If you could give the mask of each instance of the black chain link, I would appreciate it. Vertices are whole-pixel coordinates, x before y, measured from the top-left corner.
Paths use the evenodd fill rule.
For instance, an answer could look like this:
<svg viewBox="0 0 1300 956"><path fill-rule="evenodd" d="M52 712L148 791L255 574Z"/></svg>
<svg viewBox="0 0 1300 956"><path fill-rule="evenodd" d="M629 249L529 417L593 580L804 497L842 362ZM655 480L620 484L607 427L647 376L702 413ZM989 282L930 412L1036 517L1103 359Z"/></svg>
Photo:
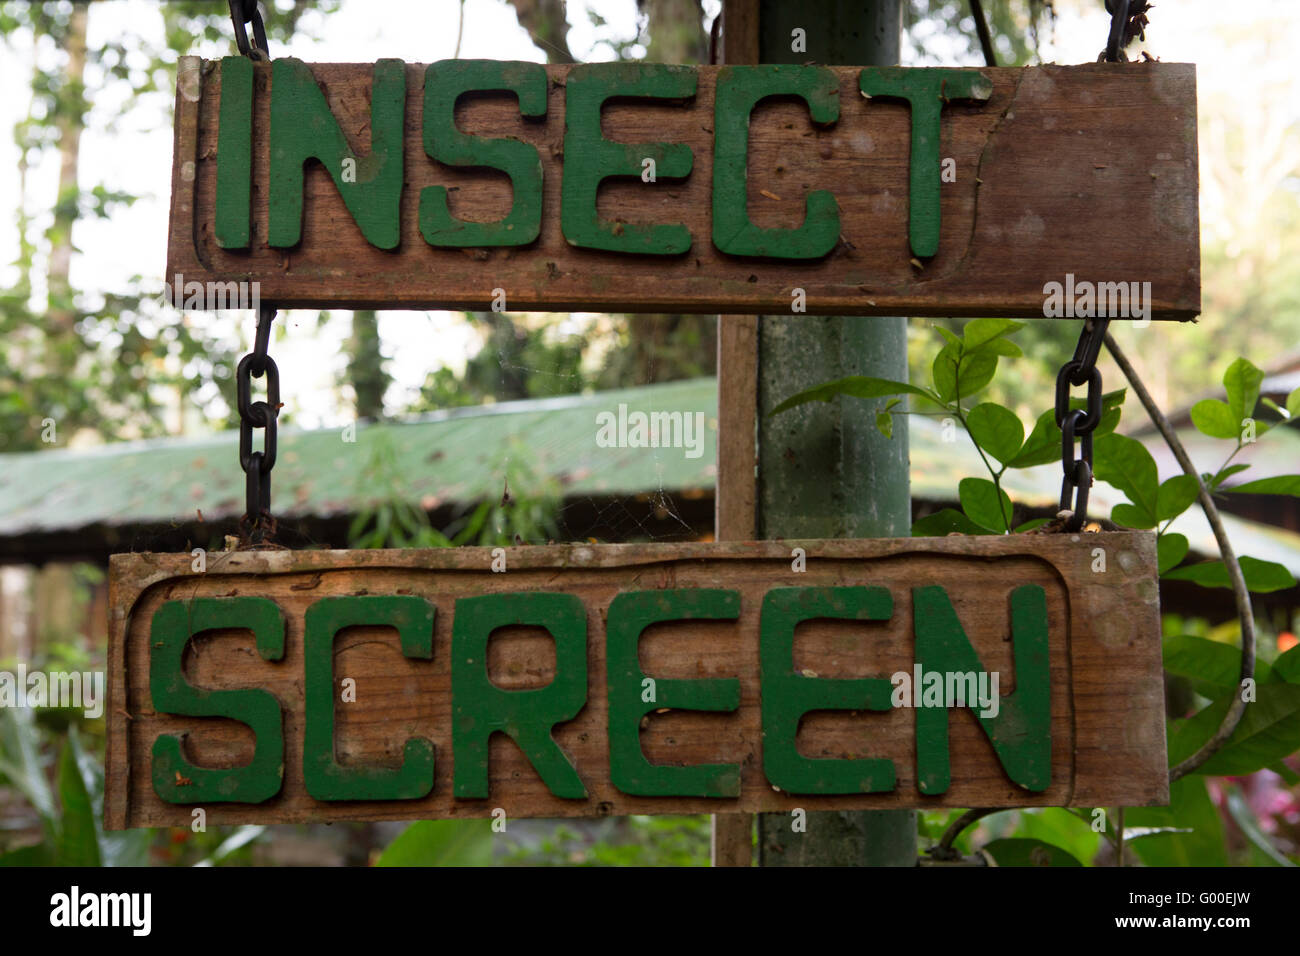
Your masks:
<svg viewBox="0 0 1300 956"><path fill-rule="evenodd" d="M241 359L236 370L237 406L240 419L239 462L246 475L246 511L240 522L241 536L244 542L256 545L269 540L274 536L275 522L271 515L271 471L275 464L277 449L277 422L280 405L279 375L277 366L267 353L271 328L277 312L273 306L260 306L254 350ZM251 402L251 379L266 376L267 401ZM253 451L253 429L265 429L262 451Z"/></svg>
<svg viewBox="0 0 1300 956"><path fill-rule="evenodd" d="M1059 511L1071 513L1064 526L1067 531L1079 531L1086 522L1088 499L1093 479L1093 433L1103 417L1102 377L1095 364L1101 349L1109 323L1109 319L1088 319L1085 323L1072 358L1062 366L1056 381L1055 419L1062 432L1062 457L1063 479ZM1081 409L1071 408L1070 387L1087 383L1086 406ZM1080 458L1074 455L1076 440L1080 445Z"/></svg>
<svg viewBox="0 0 1300 956"><path fill-rule="evenodd" d="M246 476L246 510L240 521L241 542L245 545L259 545L274 540L275 522L271 514L271 472L276 461L278 412L281 407L278 368L268 353L271 330L276 314L274 306L260 305L253 351L240 360L236 372L237 408L240 420L239 463ZM255 60L270 60L269 49L263 20L256 0L228 0L236 42L240 54ZM266 377L267 401L252 402L251 397L252 377ZM265 433L262 450L253 451L253 429L263 429ZM253 41L251 45L245 28L251 22L253 30Z"/></svg>
<svg viewBox="0 0 1300 956"><path fill-rule="evenodd" d="M240 54L255 60L270 60L269 49L262 17L255 0L228 0L237 46ZM254 39L251 46L245 29L248 23L252 23Z"/></svg>
<svg viewBox="0 0 1300 956"><path fill-rule="evenodd" d="M1136 39L1145 40L1145 27L1150 24L1148 14L1153 5L1147 0L1105 0L1105 8L1111 16L1107 45L1097 60L1108 62L1122 62L1127 60L1124 50Z"/></svg>
<svg viewBox="0 0 1300 956"><path fill-rule="evenodd" d="M1121 52L1125 44L1125 34L1129 18L1129 12L1130 0L1105 0L1105 7L1111 15L1111 21L1107 43L1104 53L1104 61L1109 62L1120 62Z"/></svg>

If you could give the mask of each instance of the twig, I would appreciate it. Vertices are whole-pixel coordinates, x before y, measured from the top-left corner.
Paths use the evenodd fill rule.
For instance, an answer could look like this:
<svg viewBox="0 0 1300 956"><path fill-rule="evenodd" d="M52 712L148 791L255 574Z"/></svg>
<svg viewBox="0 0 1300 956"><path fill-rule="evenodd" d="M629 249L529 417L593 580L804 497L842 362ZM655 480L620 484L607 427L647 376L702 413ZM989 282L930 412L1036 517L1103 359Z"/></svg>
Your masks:
<svg viewBox="0 0 1300 956"><path fill-rule="evenodd" d="M982 0L970 0L971 7L979 40L987 67L997 67L997 62L989 29L982 5Z"/></svg>
<svg viewBox="0 0 1300 956"><path fill-rule="evenodd" d="M959 855L952 849L952 845L961 832L982 818L1010 808L970 809L950 825L943 834L937 846L930 850L930 854L937 859L954 859Z"/></svg>
<svg viewBox="0 0 1300 956"><path fill-rule="evenodd" d="M1171 425L1163 414L1112 336L1108 332L1105 337L1106 346L1122 371L1147 412L1152 422L1160 432L1183 470L1196 481L1198 498L1218 543L1234 594L1242 631L1242 654L1240 684L1253 679L1255 671L1256 637L1250 597L1240 566L1211 495ZM1247 703L1242 693L1233 695L1232 701L1217 731L1200 749L1170 770L1171 782L1191 773L1207 761L1234 732L1244 713Z"/></svg>
<svg viewBox="0 0 1300 956"><path fill-rule="evenodd" d="M1125 865L1125 831L1124 806L1117 807L1117 854L1118 866L1122 869Z"/></svg>

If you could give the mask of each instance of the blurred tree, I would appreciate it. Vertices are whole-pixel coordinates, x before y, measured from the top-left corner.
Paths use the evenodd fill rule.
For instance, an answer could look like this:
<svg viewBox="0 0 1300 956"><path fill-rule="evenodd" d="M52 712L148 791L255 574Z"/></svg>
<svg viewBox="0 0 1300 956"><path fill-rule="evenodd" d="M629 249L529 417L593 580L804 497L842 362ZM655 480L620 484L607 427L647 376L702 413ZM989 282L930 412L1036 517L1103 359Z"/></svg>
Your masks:
<svg viewBox="0 0 1300 956"><path fill-rule="evenodd" d="M358 310L353 313L352 331L346 344L348 354L347 379L352 388L355 398L355 414L358 419L377 421L384 417L384 397L391 380L385 368L385 360L382 354L377 315L374 310Z"/></svg>
<svg viewBox="0 0 1300 956"><path fill-rule="evenodd" d="M588 384L582 368L584 352L589 342L585 336L555 336L556 321L548 319L531 326L505 313L466 313L470 320L479 323L487 331L482 347L467 363L463 375L457 375L449 368L440 368L430 374L412 411L419 411L578 393Z"/></svg>
<svg viewBox="0 0 1300 956"><path fill-rule="evenodd" d="M183 406L195 407L209 416L220 396L233 408L233 355L229 347L194 327L186 315L161 304L137 276L126 290L88 294L72 286L75 223L88 217L108 219L135 198L99 184L84 189L87 170L80 144L92 100L111 85L132 106L148 95L172 96L177 59L199 40L232 42L226 5L185 0L161 6L165 43L156 47L144 34L128 34L100 46L87 47L87 34L97 5L88 1L32 3L0 2L0 43L11 50L29 45L34 65L27 116L13 129L19 152L19 185L17 281L0 292L0 450L11 451L63 443L80 429L92 429L107 439L164 434L163 402L178 393ZM271 42L284 42L308 9L335 10L339 0L299 0L278 6L266 25ZM58 185L48 217L28 194L29 173L52 154L57 155ZM103 88L86 89L90 69Z"/></svg>

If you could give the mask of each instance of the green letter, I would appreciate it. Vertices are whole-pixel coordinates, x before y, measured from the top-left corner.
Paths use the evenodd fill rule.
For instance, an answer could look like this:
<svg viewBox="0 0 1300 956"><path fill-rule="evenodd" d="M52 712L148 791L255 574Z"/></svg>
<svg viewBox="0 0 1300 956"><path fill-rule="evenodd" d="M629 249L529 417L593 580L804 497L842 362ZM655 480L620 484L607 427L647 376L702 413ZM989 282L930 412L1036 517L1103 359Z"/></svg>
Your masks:
<svg viewBox="0 0 1300 956"><path fill-rule="evenodd" d="M911 108L910 182L909 189L909 234L911 250L916 257L931 257L937 254L940 234L940 195L941 173L939 153L940 115L943 104L955 99L987 100L992 94L992 83L980 71L957 69L925 69L886 67L866 67L860 73L860 89L866 96L907 100Z"/></svg>
<svg viewBox="0 0 1300 956"><path fill-rule="evenodd" d="M760 622L762 711L764 771L770 783L791 794L847 794L889 791L897 785L893 763L887 759L810 759L798 754L796 743L798 727L803 714L816 710L890 710L891 681L884 679L833 679L804 677L793 670L793 642L796 626L802 621L819 618L868 621L889 620L894 606L888 589L877 587L787 587L770 590L764 598Z"/></svg>
<svg viewBox="0 0 1300 956"><path fill-rule="evenodd" d="M489 741L493 732L504 732L515 740L551 791L562 798L581 799L588 795L576 770L550 734L554 724L573 719L587 702L587 641L586 612L580 599L574 595L551 593L516 593L464 598L455 601L452 648L454 796L458 798L486 798L489 794ZM539 689L505 691L495 686L488 677L487 650L490 634L498 628L515 625L544 627L554 639L556 650L556 674L551 684Z"/></svg>
<svg viewBox="0 0 1300 956"><path fill-rule="evenodd" d="M219 246L229 249L244 249L249 245L253 63L248 57L232 56L222 58L220 70L221 84L217 158L216 203L214 233Z"/></svg>
<svg viewBox="0 0 1300 956"><path fill-rule="evenodd" d="M738 679L661 679L650 682L639 666L638 647L642 632L651 624L669 620L708 619L735 620L739 615L739 591L714 589L679 589L619 593L610 604L607 619L607 663L609 714L608 726L611 781L623 793L642 796L738 797L741 789L739 764L668 766L651 764L645 757L638 740L641 718L659 708L728 712L737 710L741 696Z"/></svg>
<svg viewBox="0 0 1300 956"><path fill-rule="evenodd" d="M1011 593L1011 621L1016 692L1000 698L996 717L977 716L1005 771L1013 782L1030 791L1039 793L1048 787L1051 777L1051 742L1050 683L1047 610L1044 588L1026 584ZM984 674L984 670L961 625L944 589L940 585L913 588L914 626L916 638L916 660L923 672ZM948 735L949 718L946 679L944 708L919 706L921 688L913 687L913 701L916 706L918 787L929 796L946 792L950 782Z"/></svg>
<svg viewBox="0 0 1300 956"><path fill-rule="evenodd" d="M682 144L658 143L624 144L606 141L601 134L601 110L606 100L615 97L682 99L696 95L697 77L694 68L638 63L603 63L574 66L568 73L566 95L566 125L562 195L562 231L570 245L625 253L667 255L685 253L691 246L689 229L682 224L653 226L602 221L597 218L596 201L600 182L611 176L642 176L644 159L654 160L657 178L683 178L689 174L694 163L690 148Z"/></svg>
<svg viewBox="0 0 1300 956"><path fill-rule="evenodd" d="M344 800L398 800L422 798L432 790L434 777L434 746L428 739L416 737L406 739L401 767L393 769L377 767L344 767L337 762L334 750L335 705L333 660L335 636L343 629L356 626L389 626L398 631L403 657L431 660L435 608L422 598L411 596L324 597L311 605L305 615L305 722L303 770L306 789L314 799L327 801Z"/></svg>
<svg viewBox="0 0 1300 956"><path fill-rule="evenodd" d="M400 241L400 202L403 183L403 134L405 95L405 69L402 60L382 59L374 65L371 101L370 153L359 157L353 153L309 67L297 58L273 60L270 122L269 246L290 248L300 242L303 204L303 165L310 157L319 160L333 179L346 206L368 242L381 249L394 249Z"/></svg>
<svg viewBox="0 0 1300 956"><path fill-rule="evenodd" d="M272 693L259 689L213 690L193 687L185 680L182 663L185 649L192 638L206 631L225 629L251 629L259 655L266 661L280 661L284 655L284 623L277 604L265 598L238 597L166 601L154 614L150 634L150 691L155 711L186 716L224 717L244 723L254 732L254 753L249 765L228 769L205 769L192 765L182 756L181 745L185 735L157 737L152 748L152 776L155 793L167 803L184 804L227 802L260 803L278 794L283 781L284 751L281 705Z"/></svg>
<svg viewBox="0 0 1300 956"><path fill-rule="evenodd" d="M517 95L522 116L545 117L547 102L547 77L544 67L534 63L481 60L452 60L430 64L425 75L423 134L425 150L430 157L447 165L498 168L511 178L514 204L505 219L491 223L463 221L452 217L448 207L446 186L430 186L421 191L419 217L422 237L433 246L523 246L535 240L540 232L543 182L542 166L535 147L511 138L495 139L464 134L455 127L454 114L458 97L469 91L514 91Z"/></svg>
<svg viewBox="0 0 1300 956"><path fill-rule="evenodd" d="M792 259L816 259L828 254L840 240L840 222L837 203L830 191L816 190L807 195L805 221L796 229L754 227L747 213L747 158L750 114L759 101L774 95L796 95L807 103L814 124L830 125L839 119L838 81L833 70L818 66L762 66L722 67L718 72L715 111L715 153L713 177L713 242L717 249L727 254Z"/></svg>

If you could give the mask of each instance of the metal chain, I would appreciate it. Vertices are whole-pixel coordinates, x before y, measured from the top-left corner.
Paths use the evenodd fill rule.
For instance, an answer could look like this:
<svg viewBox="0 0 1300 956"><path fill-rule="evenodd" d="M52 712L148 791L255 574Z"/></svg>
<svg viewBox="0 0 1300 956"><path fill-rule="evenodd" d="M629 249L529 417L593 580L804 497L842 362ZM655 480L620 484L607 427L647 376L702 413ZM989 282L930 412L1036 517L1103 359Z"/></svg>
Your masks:
<svg viewBox="0 0 1300 956"><path fill-rule="evenodd" d="M1148 0L1105 0L1105 7L1111 18L1106 47L1097 60L1108 62L1121 62L1127 59L1123 51L1134 39L1140 38L1145 40L1145 28L1149 23L1148 13L1152 5Z"/></svg>
<svg viewBox="0 0 1300 956"><path fill-rule="evenodd" d="M1062 432L1062 457L1063 479L1059 510L1070 513L1064 529L1073 532L1081 529L1086 521L1089 492L1093 481L1093 433L1103 417L1101 375L1095 364L1104 341L1109 319L1099 318L1086 320L1073 356L1060 370L1056 381L1055 419ZM1071 409L1070 388L1087 383L1086 406L1082 409ZM1080 445L1081 457L1075 458L1076 440Z"/></svg>
<svg viewBox="0 0 1300 956"><path fill-rule="evenodd" d="M276 311L273 306L260 306L254 350L241 359L236 371L237 405L240 421L239 460L246 477L246 511L240 522L241 540L246 543L256 545L274 538L275 522L271 514L271 471L275 464L277 448L277 422L280 400L278 367L268 354L269 338ZM266 375L267 401L251 402L251 379ZM253 431L257 427L265 430L263 450L253 451Z"/></svg>
<svg viewBox="0 0 1300 956"><path fill-rule="evenodd" d="M236 371L237 408L240 420L239 463L246 476L246 510L239 523L242 544L256 546L273 540L276 526L271 513L271 472L275 464L277 449L277 424L280 402L278 367L268 354L271 330L277 311L272 305L259 305L257 327L253 351L241 358ZM241 54L255 60L270 60L264 24L256 0L228 0L237 46ZM267 400L255 402L251 400L252 378L266 376ZM253 429L265 429L262 451L253 451ZM253 42L251 46L245 28L249 22L253 28Z"/></svg>
<svg viewBox="0 0 1300 956"><path fill-rule="evenodd" d="M255 60L270 60L269 49L262 17L255 0L228 0L237 46L240 54ZM245 29L248 23L252 23L254 39L251 46Z"/></svg>

